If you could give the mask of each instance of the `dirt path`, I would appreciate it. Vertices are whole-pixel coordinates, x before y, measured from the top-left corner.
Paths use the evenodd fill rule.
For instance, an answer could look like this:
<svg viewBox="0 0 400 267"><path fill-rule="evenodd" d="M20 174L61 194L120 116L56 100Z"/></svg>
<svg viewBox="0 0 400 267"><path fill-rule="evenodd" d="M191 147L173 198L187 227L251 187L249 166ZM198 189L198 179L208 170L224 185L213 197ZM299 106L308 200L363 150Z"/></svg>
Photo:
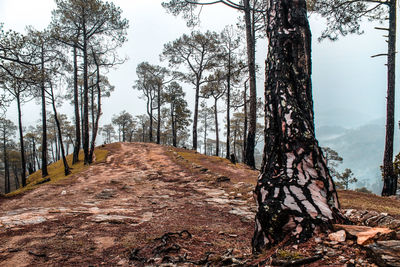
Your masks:
<svg viewBox="0 0 400 267"><path fill-rule="evenodd" d="M45 185L20 197L0 202L0 266L101 266L140 266L146 261L159 264L168 257L170 262L182 260L200 263L207 253L222 255L231 249L250 254L250 244L253 228L253 205L251 199L251 184L215 181L216 176L204 170L195 171L178 164L173 152L169 148L150 144L123 143L118 148L110 147L110 153L105 163L96 164L85 171L56 185Z"/></svg>

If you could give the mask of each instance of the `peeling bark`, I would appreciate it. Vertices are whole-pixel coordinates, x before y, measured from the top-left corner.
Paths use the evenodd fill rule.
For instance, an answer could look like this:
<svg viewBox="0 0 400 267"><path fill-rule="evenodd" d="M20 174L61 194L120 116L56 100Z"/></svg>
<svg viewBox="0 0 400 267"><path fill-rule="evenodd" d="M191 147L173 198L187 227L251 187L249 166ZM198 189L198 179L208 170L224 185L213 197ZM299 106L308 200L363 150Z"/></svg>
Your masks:
<svg viewBox="0 0 400 267"><path fill-rule="evenodd" d="M338 211L339 205L336 190L314 132L312 92L311 87L311 35L307 18L306 4L304 0L294 1L285 0L281 1L269 0L267 15L267 33L269 41L269 48L266 67L265 110L265 142L262 168L255 191L255 195L258 207L255 231L252 242L254 252L258 252L280 242L289 237L291 241L300 242L304 241L311 237L313 233L326 228L331 228L333 223L343 218Z"/></svg>

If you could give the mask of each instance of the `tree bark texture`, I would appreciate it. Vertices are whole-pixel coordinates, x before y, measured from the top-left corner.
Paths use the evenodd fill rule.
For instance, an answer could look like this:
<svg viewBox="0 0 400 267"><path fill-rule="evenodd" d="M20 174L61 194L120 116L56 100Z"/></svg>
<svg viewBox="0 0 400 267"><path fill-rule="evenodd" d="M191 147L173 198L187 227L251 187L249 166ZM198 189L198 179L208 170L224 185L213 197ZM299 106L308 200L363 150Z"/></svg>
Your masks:
<svg viewBox="0 0 400 267"><path fill-rule="evenodd" d="M313 108L311 90L311 35L308 22L305 0L292 1L288 0L277 1L269 0L267 15L267 33L269 41L269 50L266 64L265 111L265 142L262 168L255 191L255 195L258 208L256 216L255 230L252 242L254 252L259 252L263 249L278 243L287 238L292 241L299 242L305 241L317 231L332 227L332 223L342 218L338 210L339 204L335 187L321 150L315 137L313 117Z"/></svg>
<svg viewBox="0 0 400 267"><path fill-rule="evenodd" d="M382 196L386 196L395 195L397 190L397 177L394 173L393 164L393 154L394 132L394 122L395 100L395 65L396 43L396 0L390 0L389 5L389 28L388 49L387 66L388 68L387 73L388 77L387 92L387 105L386 128L385 146L383 164L383 176L384 182L382 192Z"/></svg>
<svg viewBox="0 0 400 267"><path fill-rule="evenodd" d="M257 110L256 82L255 59L255 36L253 36L254 31L252 29L250 0L244 0L243 3L244 3L245 23L246 31L247 51L249 70L250 99L249 120L249 125L247 137L246 148L246 152L244 160L244 163L253 168L255 168L254 150L255 148L256 122L257 123Z"/></svg>

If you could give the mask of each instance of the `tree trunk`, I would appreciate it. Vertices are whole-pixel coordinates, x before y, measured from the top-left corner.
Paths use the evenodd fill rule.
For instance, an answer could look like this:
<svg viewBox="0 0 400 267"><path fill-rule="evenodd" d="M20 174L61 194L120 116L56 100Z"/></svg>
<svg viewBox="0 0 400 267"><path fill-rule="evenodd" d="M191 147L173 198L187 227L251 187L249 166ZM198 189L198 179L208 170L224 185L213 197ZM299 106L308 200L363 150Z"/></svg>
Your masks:
<svg viewBox="0 0 400 267"><path fill-rule="evenodd" d="M83 129L84 129L83 141L84 159L84 163L85 165L90 164L89 155L89 101L88 96L89 92L88 79L88 63L87 38L86 34L85 21L83 23L83 83L84 87L83 98L83 119L84 125Z"/></svg>
<svg viewBox="0 0 400 267"><path fill-rule="evenodd" d="M42 52L41 65L42 74L41 83L41 91L42 113L42 151L41 156L42 160L41 165L42 173L42 177L45 177L49 175L47 167L48 163L48 154L47 147L48 149L47 138L47 132L46 103L44 77L44 61L43 54Z"/></svg>
<svg viewBox="0 0 400 267"><path fill-rule="evenodd" d="M149 141L152 142L153 142L153 110L151 106L149 118L150 119L149 136Z"/></svg>
<svg viewBox="0 0 400 267"><path fill-rule="evenodd" d="M244 103L243 107L244 113L244 119L243 136L243 149L242 158L244 159L246 154L247 140L247 136L248 120L247 103L247 86L245 81L244 86Z"/></svg>
<svg viewBox="0 0 400 267"><path fill-rule="evenodd" d="M95 58L95 60L97 68L97 115L94 122L92 132L92 137L90 150L89 157L90 163L94 162L93 161L93 156L95 148L95 143L98 129L99 121L101 114L101 97L100 78L100 71L99 66L96 60Z"/></svg>
<svg viewBox="0 0 400 267"><path fill-rule="evenodd" d="M267 34L269 41L269 48L266 67L265 110L265 142L262 168L255 191L256 200L258 208L256 216L256 225L252 243L254 252L258 252L282 241L287 238L292 241L299 242L307 240L315 232L330 228L332 223L342 217L339 212L339 204L335 187L321 150L315 137L313 117L313 107L311 91L311 35L308 22L305 0L293 1L281 1L269 0L267 24Z"/></svg>
<svg viewBox="0 0 400 267"><path fill-rule="evenodd" d="M200 85L198 80L196 85L195 100L195 106L193 124L193 130L192 135L193 141L192 139L193 145L193 150L197 150L197 133L198 115L199 99Z"/></svg>
<svg viewBox="0 0 400 267"><path fill-rule="evenodd" d="M161 121L161 87L162 86L158 85L157 96L157 121L158 119L157 128L157 144L160 144L160 139Z"/></svg>
<svg viewBox="0 0 400 267"><path fill-rule="evenodd" d="M219 156L219 135L218 122L218 118L217 103L217 99L215 99L214 108L215 124L216 143L216 148L215 155L218 156Z"/></svg>
<svg viewBox="0 0 400 267"><path fill-rule="evenodd" d="M231 53L229 53L228 57L228 66L227 85L227 98L226 102L227 106L227 114L226 121L227 119L226 138L226 158L229 159L230 159L230 103L231 83Z"/></svg>
<svg viewBox="0 0 400 267"><path fill-rule="evenodd" d="M386 128L386 134L384 155L383 164L383 173L384 183L382 191L382 196L395 195L397 190L397 177L394 173L393 166L393 153L394 131L394 121L395 99L395 65L396 43L396 0L390 0L389 5L389 30L388 51L387 66L388 68L387 73L388 77L387 94L387 105Z"/></svg>
<svg viewBox="0 0 400 267"><path fill-rule="evenodd" d="M7 150L7 146L6 137L7 139L6 132L6 128L4 123L3 136L3 152L4 170L5 188L5 194L9 193L10 191L9 170L8 161Z"/></svg>
<svg viewBox="0 0 400 267"><path fill-rule="evenodd" d="M207 115L205 113L204 128L204 154L207 155L207 117L206 119Z"/></svg>
<svg viewBox="0 0 400 267"><path fill-rule="evenodd" d="M61 154L63 162L64 168L64 172L65 176L69 175L71 172L67 161L65 156L65 152L62 138L62 134L61 127L60 123L58 119L54 96L53 88L51 88L52 108L53 106L54 117L56 124L58 132L60 146Z"/></svg>
<svg viewBox="0 0 400 267"><path fill-rule="evenodd" d="M174 114L174 110L175 108L173 102L171 104L171 123L172 129L173 145L175 147L177 147L177 141L176 124L176 119Z"/></svg>
<svg viewBox="0 0 400 267"><path fill-rule="evenodd" d="M255 146L255 139L257 116L257 109L256 101L257 103L256 90L256 82L255 59L255 39L253 35L252 25L251 20L251 13L250 0L244 0L244 5L245 21L246 31L247 51L249 70L250 97L249 124L246 146L246 154L244 159L244 163L253 168L255 168L254 150Z"/></svg>
<svg viewBox="0 0 400 267"><path fill-rule="evenodd" d="M17 190L20 186L19 182L18 171L16 166L13 167L14 176L15 186ZM10 181L10 171L8 174L8 181ZM9 186L9 192L10 190L10 182L8 182Z"/></svg>
<svg viewBox="0 0 400 267"><path fill-rule="evenodd" d="M20 99L20 95L18 94L16 94L17 105L18 111L18 121L19 127L20 143L21 163L21 176L22 186L25 187L26 185L26 163L25 156L24 141L23 136L22 119L21 104Z"/></svg>

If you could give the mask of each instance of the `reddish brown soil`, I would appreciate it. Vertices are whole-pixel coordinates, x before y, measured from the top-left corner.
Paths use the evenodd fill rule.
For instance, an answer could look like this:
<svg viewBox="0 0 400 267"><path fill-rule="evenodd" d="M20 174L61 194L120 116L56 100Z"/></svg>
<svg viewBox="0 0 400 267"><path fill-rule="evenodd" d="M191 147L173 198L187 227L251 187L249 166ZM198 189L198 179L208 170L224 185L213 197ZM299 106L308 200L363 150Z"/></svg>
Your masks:
<svg viewBox="0 0 400 267"><path fill-rule="evenodd" d="M222 265L249 266L263 266L273 263L273 259L287 258L323 255L323 259L313 262L311 266L368 266L373 266L366 258L366 253L350 241L340 244L330 242L324 233L304 244L275 247L258 257L251 256L251 246L255 209L252 193L258 173L238 164L234 165L223 159L215 157L207 157L191 151L150 144L134 143L122 143L105 146L109 153L106 162L95 164L79 174L70 177L55 184L46 184L21 196L0 199L0 266L158 266L164 263L171 264L166 266Z"/></svg>
<svg viewBox="0 0 400 267"><path fill-rule="evenodd" d="M140 260L128 260L133 249L140 249L137 258L161 258L166 255L175 256L187 254L187 259L197 261L203 258L206 252L212 252L216 255L223 255L228 248L248 254L252 253L250 243L253 227L249 201L250 196L236 196L234 192L221 189L220 184L212 181L213 175L205 172L201 174L177 164L168 148L151 144L131 144L123 143L119 146L109 146L110 153L105 163L98 164L81 173L54 185L45 185L22 196L1 200L0 225L0 266L43 266L55 265L59 266L120 265L141 265ZM186 230L192 235L172 236L167 240L168 244L156 239L169 232L179 232Z"/></svg>

